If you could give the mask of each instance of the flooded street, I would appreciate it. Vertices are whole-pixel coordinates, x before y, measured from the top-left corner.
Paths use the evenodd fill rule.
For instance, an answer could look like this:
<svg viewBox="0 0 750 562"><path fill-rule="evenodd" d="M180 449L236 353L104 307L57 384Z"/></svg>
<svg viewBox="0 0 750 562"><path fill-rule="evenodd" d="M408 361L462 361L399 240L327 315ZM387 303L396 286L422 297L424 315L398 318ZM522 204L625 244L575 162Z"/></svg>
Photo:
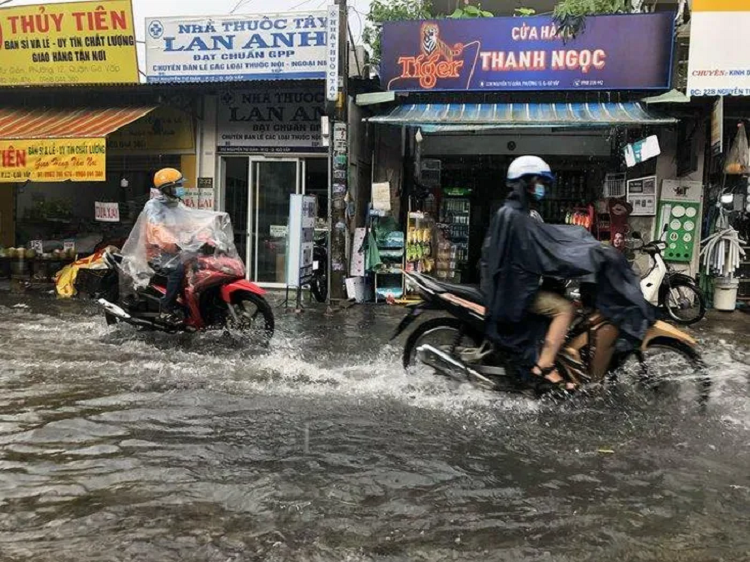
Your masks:
<svg viewBox="0 0 750 562"><path fill-rule="evenodd" d="M385 307L356 307L328 319L317 308L299 316L278 311L277 333L269 351L261 354L240 349L218 335L176 336L140 334L127 327L108 328L98 311L75 302L2 298L0 310L0 560L28 561L411 561L474 560L495 561L709 561L750 559L750 350L747 322L706 324L697 330L715 384L705 413L687 398L662 396L625 385L560 404L487 393L424 374L406 374L400 367L401 340L387 346L387 339L404 310Z"/></svg>

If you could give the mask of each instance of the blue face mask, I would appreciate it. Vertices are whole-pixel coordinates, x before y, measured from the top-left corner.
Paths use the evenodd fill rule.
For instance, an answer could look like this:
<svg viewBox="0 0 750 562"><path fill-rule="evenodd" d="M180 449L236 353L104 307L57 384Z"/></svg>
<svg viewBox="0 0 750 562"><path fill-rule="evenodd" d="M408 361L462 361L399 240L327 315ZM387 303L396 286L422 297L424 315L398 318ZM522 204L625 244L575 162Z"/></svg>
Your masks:
<svg viewBox="0 0 750 562"><path fill-rule="evenodd" d="M186 191L184 187L177 187L174 189L174 193L177 198L183 198L185 195Z"/></svg>
<svg viewBox="0 0 750 562"><path fill-rule="evenodd" d="M534 193L533 193L535 200L539 201L543 199L545 197L546 193L546 189L545 185L541 183L537 183L536 185L535 183Z"/></svg>

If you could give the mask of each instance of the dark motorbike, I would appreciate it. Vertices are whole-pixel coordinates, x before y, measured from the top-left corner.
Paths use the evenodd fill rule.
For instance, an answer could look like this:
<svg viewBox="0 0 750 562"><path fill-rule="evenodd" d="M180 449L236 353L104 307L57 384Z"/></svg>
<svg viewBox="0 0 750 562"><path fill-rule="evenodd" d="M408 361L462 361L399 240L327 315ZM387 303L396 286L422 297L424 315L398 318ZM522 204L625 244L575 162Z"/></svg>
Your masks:
<svg viewBox="0 0 750 562"><path fill-rule="evenodd" d="M424 301L412 307L393 335L393 340L406 330L425 311L436 311L448 315L430 319L419 325L407 338L403 354L403 366L407 368L422 364L443 375L463 381L468 381L482 388L499 391L529 391L529 385L523 382L517 367L517 357L505 350L500 349L485 339L485 313L483 294L476 288L442 282L422 274L405 272L410 283L417 288ZM642 378L646 379L655 375L654 358L658 364L669 354L675 355L680 374L692 370L698 374L696 378L707 390L708 380L694 338L659 320L650 328L639 348L619 353L616 344L620 332L598 312L578 302L578 315L572 326L563 349L558 358L558 370L566 379L579 385L602 382L633 360Z"/></svg>
<svg viewBox="0 0 750 562"><path fill-rule="evenodd" d="M322 303L326 302L328 294L328 280L327 276L328 264L327 239L326 234L315 238L313 250L313 276L309 283L310 292L318 303Z"/></svg>

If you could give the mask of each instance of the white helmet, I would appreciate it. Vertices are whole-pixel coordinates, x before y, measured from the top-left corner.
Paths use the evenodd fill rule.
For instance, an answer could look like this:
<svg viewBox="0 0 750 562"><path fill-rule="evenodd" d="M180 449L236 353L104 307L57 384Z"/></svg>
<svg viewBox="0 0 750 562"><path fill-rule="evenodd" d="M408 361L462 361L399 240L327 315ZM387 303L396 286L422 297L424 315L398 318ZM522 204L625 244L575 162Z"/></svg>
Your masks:
<svg viewBox="0 0 750 562"><path fill-rule="evenodd" d="M516 181L526 176L540 176L554 182L554 176L549 165L542 159L536 156L522 156L515 159L509 166L507 174L507 181L510 182Z"/></svg>

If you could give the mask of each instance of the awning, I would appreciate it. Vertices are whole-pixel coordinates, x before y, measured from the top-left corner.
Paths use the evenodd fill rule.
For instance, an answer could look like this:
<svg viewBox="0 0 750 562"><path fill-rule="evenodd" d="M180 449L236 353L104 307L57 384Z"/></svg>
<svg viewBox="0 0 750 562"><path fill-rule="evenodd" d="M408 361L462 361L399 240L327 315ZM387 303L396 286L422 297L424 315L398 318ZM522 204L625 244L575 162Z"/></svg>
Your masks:
<svg viewBox="0 0 750 562"><path fill-rule="evenodd" d="M113 108L26 109L22 108L0 108L0 140L20 139L25 140L79 138L102 138L122 127L148 114L155 107L121 107Z"/></svg>
<svg viewBox="0 0 750 562"><path fill-rule="evenodd" d="M509 103L487 104L408 104L397 107L388 114L370 117L369 122L405 126L420 127L425 133L470 131L515 128L571 128L604 127L620 125L660 125L677 123L677 119L656 114L647 109L643 104L635 102L619 103L603 103Z"/></svg>
<svg viewBox="0 0 750 562"><path fill-rule="evenodd" d="M107 135L126 125L139 119L152 111L153 107L121 107L117 108L88 108L46 109L0 108L0 183L14 183L30 181L51 182L78 181L85 182L106 180L106 139Z"/></svg>

